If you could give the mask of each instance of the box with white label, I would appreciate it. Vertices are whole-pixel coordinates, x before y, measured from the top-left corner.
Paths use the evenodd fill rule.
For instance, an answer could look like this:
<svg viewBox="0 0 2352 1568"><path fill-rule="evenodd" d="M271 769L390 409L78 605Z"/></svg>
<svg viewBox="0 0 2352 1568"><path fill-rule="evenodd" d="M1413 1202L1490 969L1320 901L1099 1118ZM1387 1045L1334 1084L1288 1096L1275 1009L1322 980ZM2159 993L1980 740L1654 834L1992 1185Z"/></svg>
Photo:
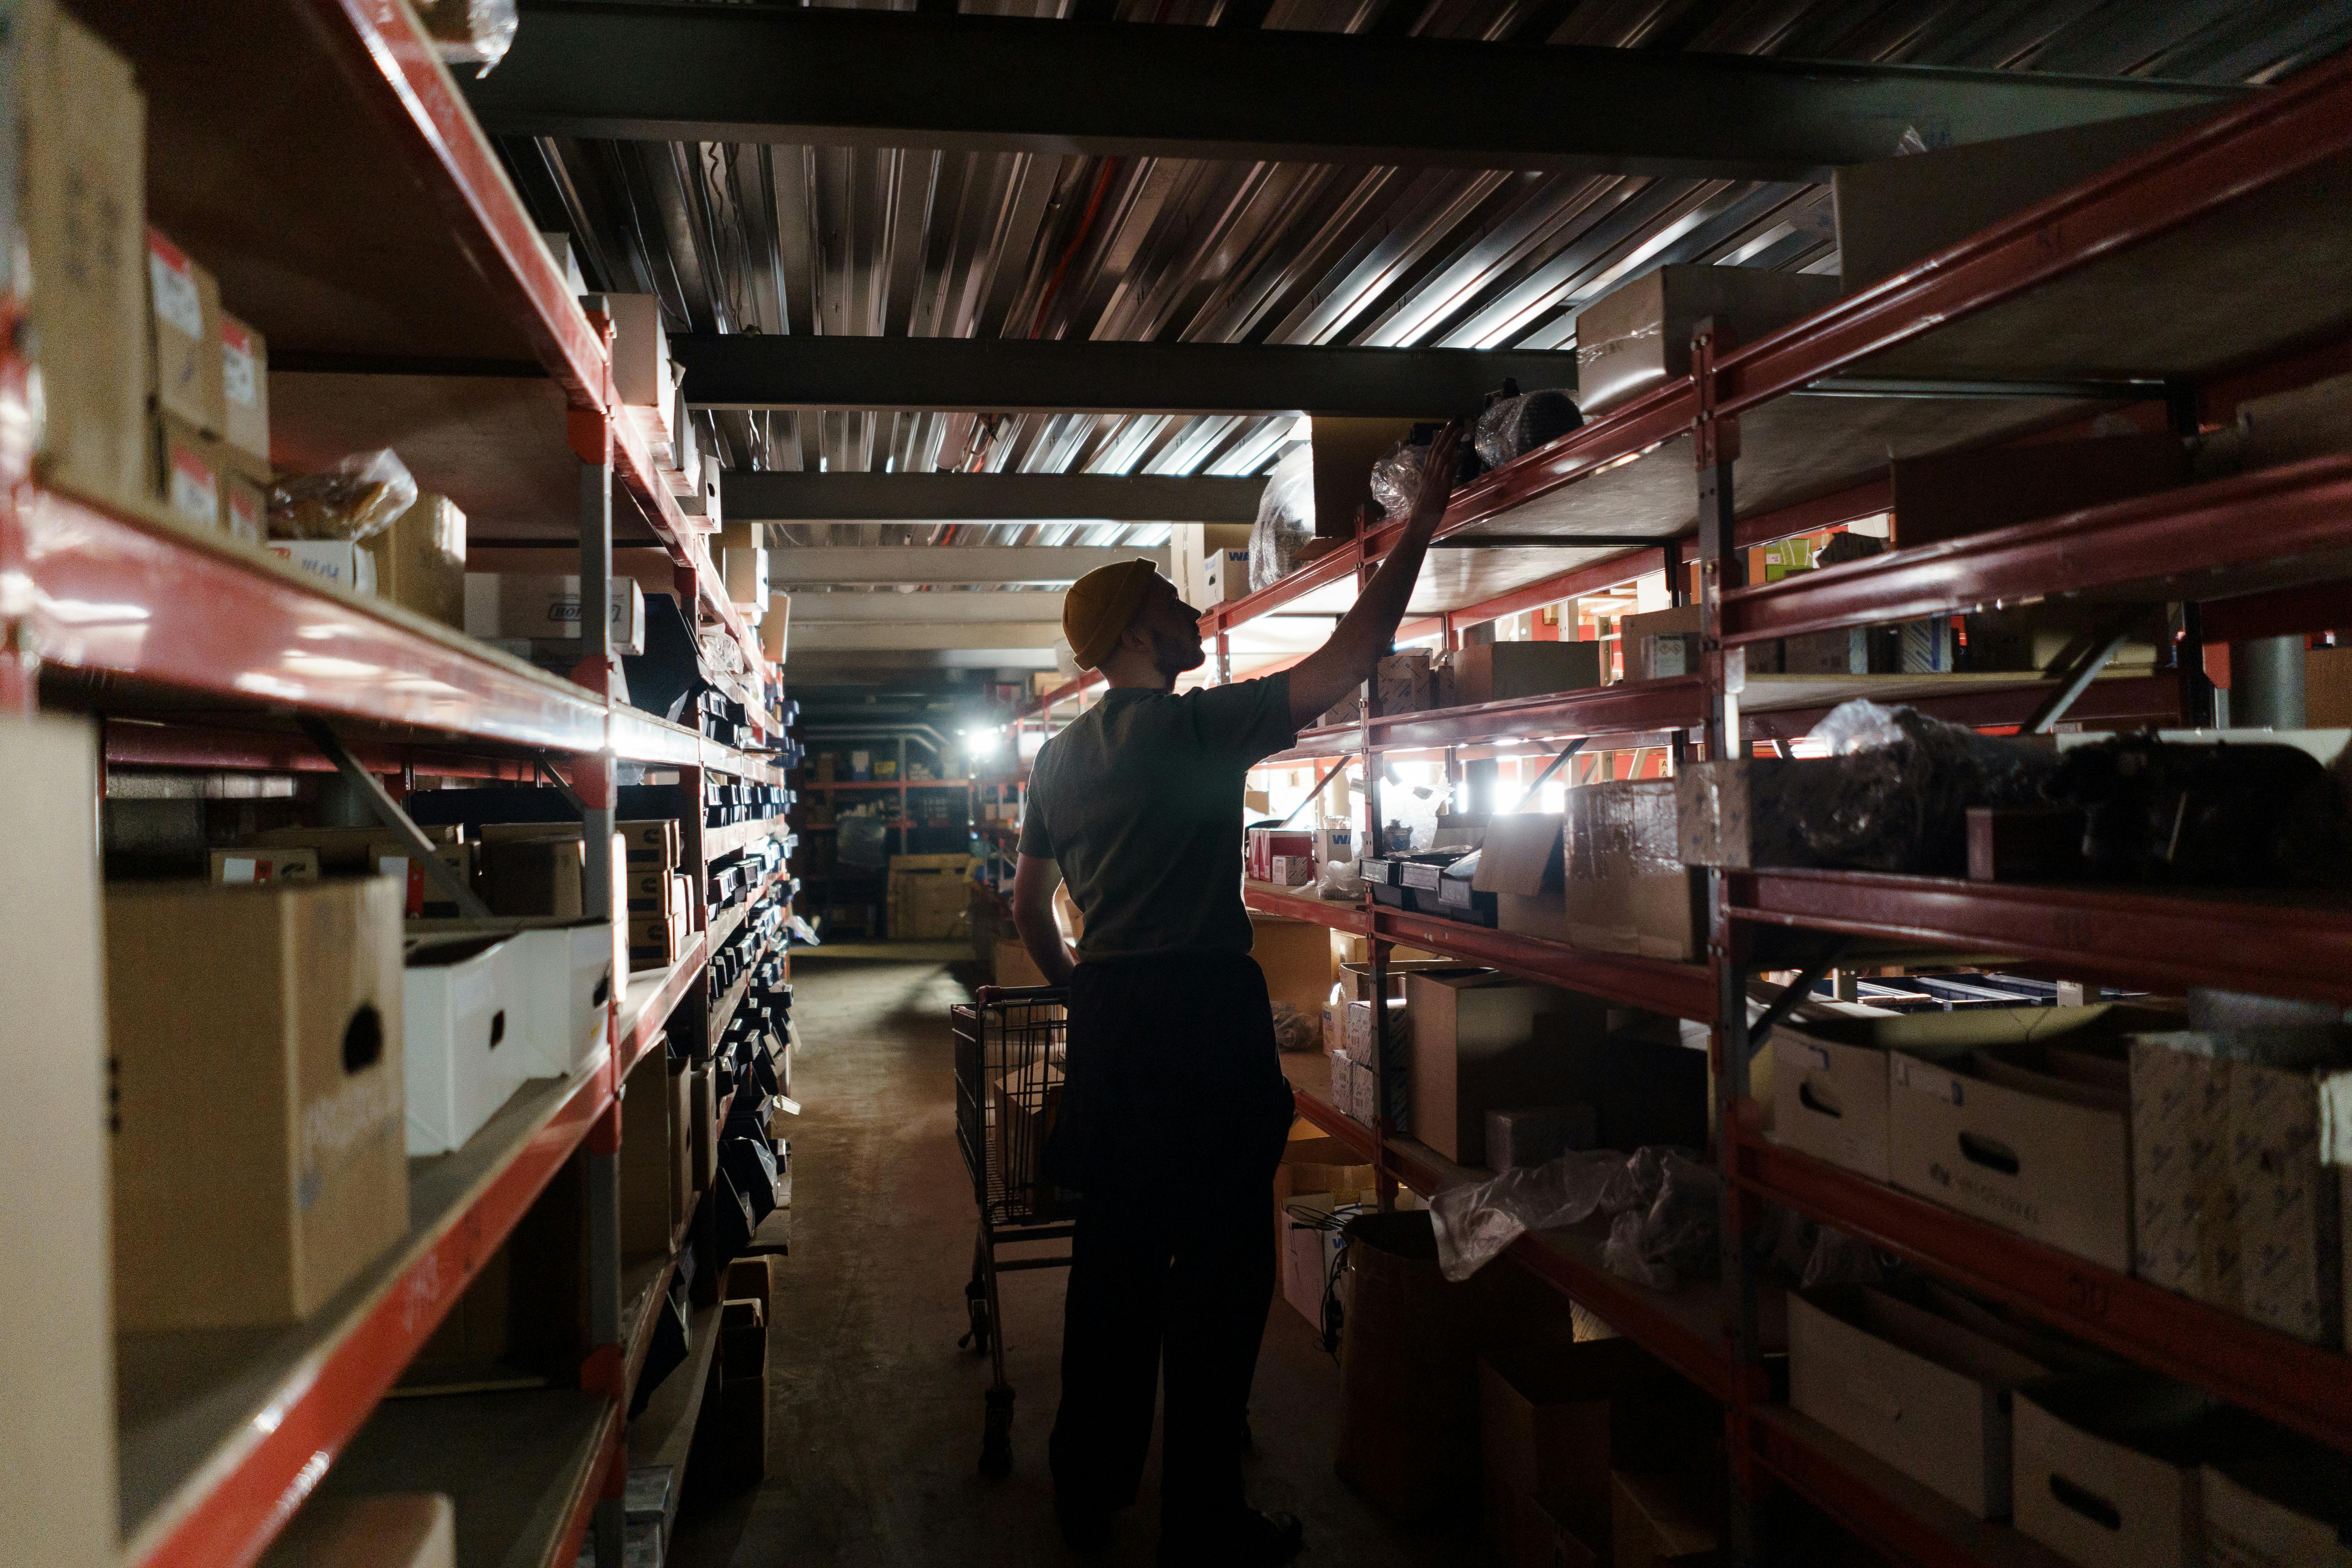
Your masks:
<svg viewBox="0 0 2352 1568"><path fill-rule="evenodd" d="M520 1007L509 984L509 938L493 934L421 942L407 952L404 989L404 1046L407 1096L407 1153L412 1157L444 1153L462 1146L522 1084L528 1075L520 1041Z"/></svg>
<svg viewBox="0 0 2352 1568"><path fill-rule="evenodd" d="M151 227L147 236L152 389L156 408L204 432L218 434L225 421L221 350L221 300L215 278L163 233Z"/></svg>
<svg viewBox="0 0 2352 1568"><path fill-rule="evenodd" d="M567 1077L605 1041L608 1005L613 997L616 959L612 923L604 920L524 929L517 934L515 960L527 1019L522 1043L526 1077Z"/></svg>
<svg viewBox="0 0 2352 1568"><path fill-rule="evenodd" d="M580 579L575 575L468 572L465 580L465 631L468 636L480 638L575 639L581 636ZM614 653L634 656L643 653L645 634L644 593L633 578L616 576L609 580L607 609Z"/></svg>
<svg viewBox="0 0 2352 1568"><path fill-rule="evenodd" d="M269 460L267 344L263 335L246 323L224 312L220 321L225 418L219 433L225 444L247 459L245 466L267 472Z"/></svg>
<svg viewBox="0 0 2352 1568"><path fill-rule="evenodd" d="M1244 597L1250 593L1249 552L1245 549L1221 549L1208 552L1203 560L1202 580L1206 589L1206 603L1193 607L1204 608Z"/></svg>
<svg viewBox="0 0 2352 1568"><path fill-rule="evenodd" d="M158 417L155 427L154 495L166 510L183 523L208 529L220 528L223 517L223 471L216 443L179 416L166 412Z"/></svg>
<svg viewBox="0 0 2352 1568"><path fill-rule="evenodd" d="M225 885L304 881L314 882L320 879L320 866L318 851L311 847L236 847L211 851L211 881Z"/></svg>
<svg viewBox="0 0 2352 1568"><path fill-rule="evenodd" d="M324 540L271 540L264 547L301 572L351 593L373 595L376 583L373 557L366 546L351 542Z"/></svg>

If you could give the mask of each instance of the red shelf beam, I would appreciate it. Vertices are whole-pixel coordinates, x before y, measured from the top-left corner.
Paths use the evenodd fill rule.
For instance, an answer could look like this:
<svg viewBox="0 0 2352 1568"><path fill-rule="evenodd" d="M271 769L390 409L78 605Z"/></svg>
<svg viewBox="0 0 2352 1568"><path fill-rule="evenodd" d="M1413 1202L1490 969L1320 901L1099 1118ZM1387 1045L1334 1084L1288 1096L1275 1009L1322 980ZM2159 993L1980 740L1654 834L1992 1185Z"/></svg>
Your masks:
<svg viewBox="0 0 2352 1568"><path fill-rule="evenodd" d="M1732 873L1730 897L1733 920L2002 954L2050 965L2053 972L2085 979L2104 979L2172 994L2198 984L2352 1004L2352 908L2281 894L2178 892L1975 883L1960 879L1848 871L1766 870Z"/></svg>
<svg viewBox="0 0 2352 1568"><path fill-rule="evenodd" d="M293 1370L277 1399L208 1462L193 1499L184 1494L164 1506L179 1510L142 1549L125 1556L137 1568L248 1568L322 1476L469 1284L590 1130L613 1096L609 1058L576 1080L549 1120L470 1202L452 1212L442 1229L373 1300L350 1331Z"/></svg>
<svg viewBox="0 0 2352 1568"><path fill-rule="evenodd" d="M1761 1196L1794 1208L2039 1316L2065 1331L2158 1368L2338 1448L2352 1450L2352 1359L2337 1350L2308 1344L2201 1302L2032 1241L1800 1153L1743 1136L1736 1154L1741 1183Z"/></svg>

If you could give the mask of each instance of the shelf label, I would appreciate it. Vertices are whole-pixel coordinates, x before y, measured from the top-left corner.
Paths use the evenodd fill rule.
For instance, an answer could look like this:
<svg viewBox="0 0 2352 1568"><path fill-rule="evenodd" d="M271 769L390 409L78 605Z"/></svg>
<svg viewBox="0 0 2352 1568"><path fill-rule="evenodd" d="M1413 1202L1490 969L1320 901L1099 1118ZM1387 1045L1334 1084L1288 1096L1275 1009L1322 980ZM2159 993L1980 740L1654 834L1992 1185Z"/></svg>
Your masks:
<svg viewBox="0 0 2352 1568"><path fill-rule="evenodd" d="M1892 1058L1892 1082L1946 1101L1956 1108L1964 1105L1964 1089L1962 1080L1955 1075L1920 1066L1899 1055Z"/></svg>

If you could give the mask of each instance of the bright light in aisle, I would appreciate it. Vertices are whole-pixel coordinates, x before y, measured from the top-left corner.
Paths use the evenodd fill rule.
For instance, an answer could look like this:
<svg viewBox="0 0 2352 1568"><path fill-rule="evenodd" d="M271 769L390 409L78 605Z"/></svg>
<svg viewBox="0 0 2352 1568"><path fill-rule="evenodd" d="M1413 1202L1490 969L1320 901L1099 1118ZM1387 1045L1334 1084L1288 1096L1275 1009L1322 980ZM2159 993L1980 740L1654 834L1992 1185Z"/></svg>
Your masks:
<svg viewBox="0 0 2352 1568"><path fill-rule="evenodd" d="M960 732L967 756L977 759L992 756L1000 747L1003 738L1001 731L993 729L968 729Z"/></svg>

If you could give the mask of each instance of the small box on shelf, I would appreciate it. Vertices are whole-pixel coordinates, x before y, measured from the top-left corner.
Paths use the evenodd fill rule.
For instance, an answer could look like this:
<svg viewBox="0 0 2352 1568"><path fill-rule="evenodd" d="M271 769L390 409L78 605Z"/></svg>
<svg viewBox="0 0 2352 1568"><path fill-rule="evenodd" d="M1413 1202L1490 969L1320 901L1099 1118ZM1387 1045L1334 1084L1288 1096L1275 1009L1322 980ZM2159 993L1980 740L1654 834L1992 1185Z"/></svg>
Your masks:
<svg viewBox="0 0 2352 1568"><path fill-rule="evenodd" d="M151 391L158 412L176 417L196 430L217 437L225 426L220 295L215 277L160 230L149 227L146 241L152 377Z"/></svg>
<svg viewBox="0 0 2352 1568"><path fill-rule="evenodd" d="M1502 700L1590 689L1602 684L1600 643L1529 641L1473 644L1454 653L1451 663L1453 689L1445 706L1470 706Z"/></svg>
<svg viewBox="0 0 2352 1568"><path fill-rule="evenodd" d="M425 493L383 533L369 542L376 563L377 591L382 596L439 623L461 630L467 629L467 515L445 496Z"/></svg>
<svg viewBox="0 0 2352 1568"><path fill-rule="evenodd" d="M1693 331L1703 319L1723 321L1745 343L1833 302L1839 296L1837 279L1752 268L1670 264L1625 283L1586 306L1579 317L1579 406L1588 419L1627 403L1671 379L1688 375Z"/></svg>
<svg viewBox="0 0 2352 1568"><path fill-rule="evenodd" d="M509 937L492 933L423 939L407 952L404 1005L407 1098L407 1152L415 1157L439 1154L462 1147L520 1088L527 1077L521 1016Z"/></svg>
<svg viewBox="0 0 2352 1568"><path fill-rule="evenodd" d="M365 545L341 540L268 540L264 548L298 571L350 593L373 595L376 592L377 579L373 556Z"/></svg>

